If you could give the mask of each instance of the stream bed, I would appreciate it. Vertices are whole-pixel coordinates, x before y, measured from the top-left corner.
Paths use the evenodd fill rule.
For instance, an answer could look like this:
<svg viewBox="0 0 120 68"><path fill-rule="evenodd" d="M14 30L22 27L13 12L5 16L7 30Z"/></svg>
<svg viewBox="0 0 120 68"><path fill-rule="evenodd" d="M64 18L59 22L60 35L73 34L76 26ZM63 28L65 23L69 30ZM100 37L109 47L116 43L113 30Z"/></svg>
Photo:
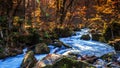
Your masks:
<svg viewBox="0 0 120 68"><path fill-rule="evenodd" d="M65 44L70 46L72 48L67 48L63 46L61 47L56 47L51 45L47 46L50 48L50 54L57 53L55 54L68 55L70 53L77 54L81 56L93 56L100 57L106 54L111 53L116 53L114 49L115 48L108 45L109 44L102 43L95 41L92 40L92 36L89 32L89 29L85 28L85 29L80 30L82 31L76 31L76 34L70 37L62 38L58 39ZM24 51L24 53L16 56L7 58L5 59L1 59L0 62L0 68L20 68L20 64L21 64L25 54L27 50L27 49L22 50ZM47 54L42 54L38 55L36 55L34 56L38 59L36 60L40 60L44 58ZM87 33L90 37L90 40L85 40L79 39L83 36L81 35L86 35Z"/></svg>

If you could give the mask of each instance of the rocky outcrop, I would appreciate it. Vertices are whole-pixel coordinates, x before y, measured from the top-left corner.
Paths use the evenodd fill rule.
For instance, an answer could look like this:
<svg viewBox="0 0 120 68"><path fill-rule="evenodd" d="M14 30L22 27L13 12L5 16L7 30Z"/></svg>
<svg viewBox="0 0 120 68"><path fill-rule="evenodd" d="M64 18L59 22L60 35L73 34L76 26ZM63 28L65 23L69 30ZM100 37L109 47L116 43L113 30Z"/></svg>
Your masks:
<svg viewBox="0 0 120 68"><path fill-rule="evenodd" d="M57 40L56 39L52 45L55 46L59 47L63 46L63 43Z"/></svg>
<svg viewBox="0 0 120 68"><path fill-rule="evenodd" d="M53 54L48 54L47 56L40 61L38 61L35 67L36 68L42 68L48 65L52 65L56 62L62 58L62 56L61 55Z"/></svg>
<svg viewBox="0 0 120 68"><path fill-rule="evenodd" d="M35 53L38 54L46 54L50 52L50 50L48 46L44 43L40 43L36 45L35 46Z"/></svg>
<svg viewBox="0 0 120 68"><path fill-rule="evenodd" d="M22 62L21 67L22 68L33 68L34 66L37 62L36 58L34 56L34 52L33 51L29 51L28 54L27 52Z"/></svg>

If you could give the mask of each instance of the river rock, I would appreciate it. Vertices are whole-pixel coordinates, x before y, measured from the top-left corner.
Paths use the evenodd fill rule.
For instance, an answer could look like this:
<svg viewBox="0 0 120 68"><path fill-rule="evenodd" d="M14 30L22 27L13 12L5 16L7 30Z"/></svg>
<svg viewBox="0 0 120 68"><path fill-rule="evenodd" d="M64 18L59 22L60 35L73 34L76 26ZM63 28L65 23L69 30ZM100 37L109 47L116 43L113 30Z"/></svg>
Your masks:
<svg viewBox="0 0 120 68"><path fill-rule="evenodd" d="M57 61L62 58L62 56L57 54L48 54L47 56L40 61L38 61L35 67L36 68L42 68L46 66L47 65L52 65Z"/></svg>
<svg viewBox="0 0 120 68"><path fill-rule="evenodd" d="M33 51L29 51L28 54L27 52L22 62L21 67L22 68L32 68L37 62L36 58L34 56L34 52Z"/></svg>
<svg viewBox="0 0 120 68"><path fill-rule="evenodd" d="M50 52L50 50L48 46L44 43L40 43L36 45L35 48L35 53L38 54L45 54Z"/></svg>
<svg viewBox="0 0 120 68"><path fill-rule="evenodd" d="M95 67L88 63L76 60L72 58L68 57L64 57L62 58L58 61L56 62L52 65L48 65L45 67L43 68L92 68L90 67L94 68L95 68Z"/></svg>
<svg viewBox="0 0 120 68"><path fill-rule="evenodd" d="M60 47L64 44L63 43L57 40L58 41L56 41L51 45L55 46Z"/></svg>
<svg viewBox="0 0 120 68"><path fill-rule="evenodd" d="M90 40L90 36L88 34L86 35L82 35L81 39L86 40Z"/></svg>
<svg viewBox="0 0 120 68"><path fill-rule="evenodd" d="M65 46L67 48L71 48L71 47L65 44L59 40L54 40L54 43L51 44L54 46L60 47Z"/></svg>

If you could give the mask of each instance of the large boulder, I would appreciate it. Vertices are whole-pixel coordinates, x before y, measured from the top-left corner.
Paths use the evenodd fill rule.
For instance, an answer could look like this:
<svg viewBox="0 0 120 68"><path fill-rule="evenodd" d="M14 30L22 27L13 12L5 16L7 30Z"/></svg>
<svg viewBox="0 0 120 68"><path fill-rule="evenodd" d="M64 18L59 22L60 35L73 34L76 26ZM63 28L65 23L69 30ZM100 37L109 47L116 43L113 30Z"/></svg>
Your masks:
<svg viewBox="0 0 120 68"><path fill-rule="evenodd" d="M64 57L62 58L56 62L52 65L48 65L45 67L43 68L95 68L95 67L88 63L76 60L72 58L68 57Z"/></svg>
<svg viewBox="0 0 120 68"><path fill-rule="evenodd" d="M63 43L59 41L55 41L52 45L54 46L61 47L63 46Z"/></svg>
<svg viewBox="0 0 120 68"><path fill-rule="evenodd" d="M22 68L33 68L34 66L37 62L36 58L34 56L34 52L33 51L29 51L28 54L27 52L22 62L21 67Z"/></svg>
<svg viewBox="0 0 120 68"><path fill-rule="evenodd" d="M48 65L52 65L57 61L63 57L61 55L53 54L48 54L47 56L40 61L38 61L35 67L36 68L42 68Z"/></svg>
<svg viewBox="0 0 120 68"><path fill-rule="evenodd" d="M35 46L35 53L38 54L46 54L50 52L50 50L48 46L44 43L40 43L36 45Z"/></svg>
<svg viewBox="0 0 120 68"><path fill-rule="evenodd" d="M93 66L91 66L93 65L86 62L77 60L76 58L72 57L71 58L69 57L64 56L55 54L50 54L46 56L43 60L39 61L38 62L35 67L36 68L84 68L89 67L96 68Z"/></svg>

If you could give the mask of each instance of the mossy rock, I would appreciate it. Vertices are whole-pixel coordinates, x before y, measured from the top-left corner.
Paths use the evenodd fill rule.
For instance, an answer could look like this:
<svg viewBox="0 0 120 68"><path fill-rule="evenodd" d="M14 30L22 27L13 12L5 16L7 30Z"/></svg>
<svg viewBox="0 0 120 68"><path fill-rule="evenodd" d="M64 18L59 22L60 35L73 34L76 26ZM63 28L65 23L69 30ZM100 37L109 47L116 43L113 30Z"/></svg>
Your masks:
<svg viewBox="0 0 120 68"><path fill-rule="evenodd" d="M36 44L35 47L35 53L38 54L46 54L50 52L50 50L48 46L44 43L38 43L40 44Z"/></svg>
<svg viewBox="0 0 120 68"><path fill-rule="evenodd" d="M25 56L23 60L20 68L33 68L34 66L37 62L36 58L34 56L34 52L33 51L29 51Z"/></svg>
<svg viewBox="0 0 120 68"><path fill-rule="evenodd" d="M76 60L71 58L65 57L63 58L59 61L52 65L49 65L43 68L95 68L95 67L85 62L79 61Z"/></svg>
<svg viewBox="0 0 120 68"><path fill-rule="evenodd" d="M53 42L55 43L50 44L56 47L62 47L63 46L67 48L71 48L69 45L65 44L59 40L54 40Z"/></svg>
<svg viewBox="0 0 120 68"><path fill-rule="evenodd" d="M62 47L63 43L58 41L57 41L52 44L53 46Z"/></svg>
<svg viewBox="0 0 120 68"><path fill-rule="evenodd" d="M86 40L90 40L90 36L87 34L88 35L83 35L81 38L81 39Z"/></svg>

